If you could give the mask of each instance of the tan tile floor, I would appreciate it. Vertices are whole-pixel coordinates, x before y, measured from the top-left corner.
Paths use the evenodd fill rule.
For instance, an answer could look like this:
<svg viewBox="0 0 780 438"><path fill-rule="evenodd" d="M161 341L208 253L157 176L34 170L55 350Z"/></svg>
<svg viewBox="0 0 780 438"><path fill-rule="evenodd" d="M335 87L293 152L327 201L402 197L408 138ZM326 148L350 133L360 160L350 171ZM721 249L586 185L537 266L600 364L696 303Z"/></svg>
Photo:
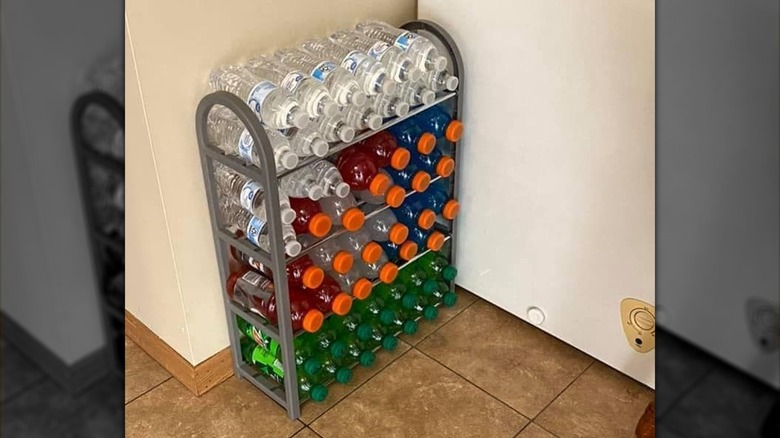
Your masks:
<svg viewBox="0 0 780 438"><path fill-rule="evenodd" d="M464 291L459 291L459 305L442 311L436 322L420 322L420 333L412 337L403 337L396 351L379 353L372 369L355 369L353 383L332 387L326 403L304 403L300 421L290 421L282 409L248 383L232 378L200 398L195 397L129 340L127 345L126 372L126 437L133 437L292 437L300 438L379 437L505 437L509 438L630 437L648 401L654 397L653 391L598 362L579 351ZM478 333L492 333L487 340Z"/></svg>

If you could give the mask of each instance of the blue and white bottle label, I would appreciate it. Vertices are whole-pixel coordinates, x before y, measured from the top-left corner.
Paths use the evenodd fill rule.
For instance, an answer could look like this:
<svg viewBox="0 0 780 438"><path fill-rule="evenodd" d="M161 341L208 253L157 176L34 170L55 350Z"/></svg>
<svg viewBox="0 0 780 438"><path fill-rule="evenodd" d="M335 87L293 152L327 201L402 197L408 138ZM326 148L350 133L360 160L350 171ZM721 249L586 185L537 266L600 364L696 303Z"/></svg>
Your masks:
<svg viewBox="0 0 780 438"><path fill-rule="evenodd" d="M402 34L395 39L394 45L404 51L408 50L410 46L419 35L412 32L407 31Z"/></svg>
<svg viewBox="0 0 780 438"><path fill-rule="evenodd" d="M247 226L246 235L247 239L257 246L260 247L259 239L265 228L268 223L253 215Z"/></svg>
<svg viewBox="0 0 780 438"><path fill-rule="evenodd" d="M244 129L239 137L239 141L238 148L239 156L243 159L248 163L253 163L253 156L254 146L253 139L251 135L248 130Z"/></svg>
<svg viewBox="0 0 780 438"><path fill-rule="evenodd" d="M360 51L356 50L349 53L342 61L341 66L352 74L354 75L358 67L368 56L368 55Z"/></svg>
<svg viewBox="0 0 780 438"><path fill-rule="evenodd" d="M325 82L326 78L331 72L337 68L336 64L332 62L328 61L323 61L314 68L311 74L311 76L321 82Z"/></svg>
<svg viewBox="0 0 780 438"><path fill-rule="evenodd" d="M385 42L381 41L377 41L368 51L367 54L375 59L380 60L387 51L391 46Z"/></svg>
<svg viewBox="0 0 780 438"><path fill-rule="evenodd" d="M274 84L268 81L262 81L255 85L248 95L247 103L254 112L260 115L264 101L268 96L276 87Z"/></svg>
<svg viewBox="0 0 780 438"><path fill-rule="evenodd" d="M299 71L295 71L288 74L281 82L281 87L285 89L291 93L295 93L301 82L305 77L304 73Z"/></svg>
<svg viewBox="0 0 780 438"><path fill-rule="evenodd" d="M255 197L263 195L263 189L260 183L250 180L245 183L240 192L240 196L239 197L241 206L248 211L252 212L255 201Z"/></svg>

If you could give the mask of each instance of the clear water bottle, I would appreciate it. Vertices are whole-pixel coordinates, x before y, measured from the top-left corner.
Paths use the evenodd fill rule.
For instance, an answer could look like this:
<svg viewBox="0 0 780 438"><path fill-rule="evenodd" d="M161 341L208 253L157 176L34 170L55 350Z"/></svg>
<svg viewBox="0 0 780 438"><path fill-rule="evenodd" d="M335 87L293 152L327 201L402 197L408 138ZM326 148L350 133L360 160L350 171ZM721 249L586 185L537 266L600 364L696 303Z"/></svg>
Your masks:
<svg viewBox="0 0 780 438"><path fill-rule="evenodd" d="M243 207L245 209L262 220L267 221L265 205L265 193L262 185L258 182L252 180L220 163L215 163L214 168L215 178L220 195ZM296 216L290 205L289 197L281 192L279 193L281 216L283 224L292 224Z"/></svg>
<svg viewBox="0 0 780 438"><path fill-rule="evenodd" d="M209 142L215 145L228 154L239 156L247 162L261 168L260 151L255 145L253 139L243 124L233 112L227 108L222 106L213 108L207 118ZM289 142L279 131L272 129L265 129L273 151L277 172L297 167L299 159L292 149Z"/></svg>
<svg viewBox="0 0 780 438"><path fill-rule="evenodd" d="M435 99L435 92L419 82L407 82L400 85L397 92L397 97L411 106L428 105L432 103Z"/></svg>
<svg viewBox="0 0 780 438"><path fill-rule="evenodd" d="M317 128L316 124L312 124L302 129L290 129L286 134L290 144L291 149L301 158L313 155L320 157L324 157L328 152L330 147L328 142L323 139Z"/></svg>
<svg viewBox="0 0 780 438"><path fill-rule="evenodd" d="M420 83L435 92L450 91L456 90L459 84L459 78L445 70L439 71L433 70L424 73L420 81Z"/></svg>
<svg viewBox="0 0 780 438"><path fill-rule="evenodd" d="M372 107L367 105L365 106L353 106L342 108L342 113L344 120L347 124L355 129L360 131L368 129L375 130L379 129L382 123L383 117L376 112Z"/></svg>
<svg viewBox="0 0 780 438"><path fill-rule="evenodd" d="M232 202L226 197L222 197L219 204L225 223L234 226L244 233L248 240L263 250L270 252L270 240L268 233L267 221L261 219L246 210L239 205ZM283 227L283 239L285 246L285 253L292 257L300 254L301 246L296 239L296 235L291 225L284 224Z"/></svg>
<svg viewBox="0 0 780 438"><path fill-rule="evenodd" d="M350 192L350 186L344 180L338 169L329 161L321 160L310 165L310 166L317 182L323 188L323 196L329 197L334 196L341 198L347 197Z"/></svg>
<svg viewBox="0 0 780 438"><path fill-rule="evenodd" d="M346 143L351 142L354 138L355 134L355 130L345 122L342 113L337 114L329 117L321 117L315 122L318 130L323 139L329 142L336 142L340 141Z"/></svg>
<svg viewBox="0 0 780 438"><path fill-rule="evenodd" d="M377 60L361 50L354 50L338 44L327 38L319 38L306 41L301 45L305 50L323 59L329 59L340 60L341 67L351 73L358 81L366 95L371 96L381 92L393 94L397 85L388 74L386 68Z"/></svg>
<svg viewBox="0 0 780 438"><path fill-rule="evenodd" d="M316 201L323 197L324 191L315 174L311 166L306 166L282 177L279 181L279 185L280 191L284 192L287 196L295 198L307 198Z"/></svg>
<svg viewBox="0 0 780 438"><path fill-rule="evenodd" d="M447 65L447 61L445 57L441 56L433 43L428 39L416 33L402 29L397 28L384 22L378 21L366 21L357 25L356 29L369 37L392 44L407 53L414 61L417 67L424 72L431 71L440 71L445 69Z"/></svg>
<svg viewBox="0 0 780 438"><path fill-rule="evenodd" d="M413 81L417 81L421 78L421 74L420 70L416 68L412 59L400 49L386 42L370 38L358 32L351 30L343 30L335 33L330 36L331 40L337 43L353 50L361 50L384 65L392 79L397 82Z"/></svg>
<svg viewBox="0 0 780 438"><path fill-rule="evenodd" d="M363 260L356 260L354 269L358 271L361 275L370 280L379 280L383 283L388 284L392 283L397 277L399 270L398 266L389 260L383 250L379 258L373 262L367 262Z"/></svg>
<svg viewBox="0 0 780 438"><path fill-rule="evenodd" d="M355 231L361 228L365 222L365 216L358 206L357 202L352 194L348 194L345 198L333 197L328 197L322 198L319 202L323 212L327 214L332 219L334 223L340 224L349 231Z"/></svg>
<svg viewBox="0 0 780 438"><path fill-rule="evenodd" d="M354 259L350 253L339 248L335 240L327 240L313 249L309 254L310 258L316 265L329 272L340 274L346 274L353 267ZM304 242L304 246L307 246Z"/></svg>
<svg viewBox="0 0 780 438"><path fill-rule="evenodd" d="M383 194L375 194L368 190L353 190L352 192L356 199L365 203L373 205L379 205L383 204L387 202L387 194L392 188L392 187ZM388 172L384 169L378 169L378 173L380 173L384 175L392 181L392 178ZM391 204L395 204L398 202L394 202Z"/></svg>
<svg viewBox="0 0 780 438"><path fill-rule="evenodd" d="M227 66L212 71L209 80L209 84L213 89L227 91L234 94L244 100L266 126L276 129L283 129L293 127L303 128L310 122L307 114L302 110L297 100L287 91L278 87L271 82L259 79L243 67L233 66Z"/></svg>
<svg viewBox="0 0 780 438"><path fill-rule="evenodd" d="M395 116L402 117L408 114L410 108L408 103L394 95L382 93L371 98L371 106L377 114L384 118L393 117Z"/></svg>
<svg viewBox="0 0 780 438"><path fill-rule="evenodd" d="M365 228L369 233L370 237L375 241L380 242L384 242L389 241L395 244L401 244L407 240L409 233L408 228L399 222L391 209L386 209L369 218L366 222Z"/></svg>
<svg viewBox="0 0 780 438"><path fill-rule="evenodd" d="M298 49L281 49L274 54L283 64L308 72L312 77L326 86L332 98L341 106L353 104L360 105L364 104L366 100L366 95L354 77L348 72L331 61L317 57Z"/></svg>
<svg viewBox="0 0 780 438"><path fill-rule="evenodd" d="M371 293L373 287L372 282L362 276L354 268L345 273L335 275L334 278L342 288L342 290L346 291L356 299L362 300L368 297Z"/></svg>
<svg viewBox="0 0 780 438"><path fill-rule="evenodd" d="M334 115L338 110L338 106L333 100L323 84L302 71L288 67L270 56L263 55L249 59L246 69L259 78L268 80L285 89L295 96L310 118L314 118L324 115Z"/></svg>

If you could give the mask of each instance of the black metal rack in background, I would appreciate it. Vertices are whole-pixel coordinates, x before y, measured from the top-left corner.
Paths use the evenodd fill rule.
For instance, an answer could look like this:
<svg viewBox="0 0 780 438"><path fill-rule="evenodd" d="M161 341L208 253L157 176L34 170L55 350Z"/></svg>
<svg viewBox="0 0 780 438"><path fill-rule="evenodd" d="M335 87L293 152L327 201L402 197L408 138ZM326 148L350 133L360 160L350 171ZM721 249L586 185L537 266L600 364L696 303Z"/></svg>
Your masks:
<svg viewBox="0 0 780 438"><path fill-rule="evenodd" d="M75 152L82 200L92 255L92 259L107 343L110 351L109 363L117 374L124 375L124 285L120 288L112 287L111 280L124 272L124 239L113 235L107 235L100 229L92 192L93 186L89 173L92 166L97 166L111 174L118 176L124 181L124 161L96 150L87 140L84 130L84 116L91 107L99 107L106 111L117 125L119 129L124 130L125 111L123 105L110 95L102 91L93 91L81 95L73 104L70 115L70 130Z"/></svg>

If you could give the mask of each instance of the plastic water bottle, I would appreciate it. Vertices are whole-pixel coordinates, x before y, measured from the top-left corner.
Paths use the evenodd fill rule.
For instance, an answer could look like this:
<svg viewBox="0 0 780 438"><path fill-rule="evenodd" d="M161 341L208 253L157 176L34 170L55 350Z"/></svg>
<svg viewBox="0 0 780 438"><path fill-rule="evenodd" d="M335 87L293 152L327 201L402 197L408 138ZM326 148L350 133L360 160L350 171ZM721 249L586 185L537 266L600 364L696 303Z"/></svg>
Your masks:
<svg viewBox="0 0 780 438"><path fill-rule="evenodd" d="M432 174L435 174L443 178L448 178L454 171L455 167L455 163L454 159L443 154L439 148L434 148L430 153L426 155L415 152L412 156L412 162L420 169Z"/></svg>
<svg viewBox="0 0 780 438"><path fill-rule="evenodd" d="M366 95L354 77L348 72L329 60L317 57L298 49L280 49L274 55L284 64L306 72L318 81L325 85L334 101L341 106L350 105L363 105L366 101Z"/></svg>
<svg viewBox="0 0 780 438"><path fill-rule="evenodd" d="M445 240L444 234L435 230L424 230L415 226L414 228L410 228L409 239L417 244L421 248L426 248L432 251L439 251L443 247Z"/></svg>
<svg viewBox="0 0 780 438"><path fill-rule="evenodd" d="M306 166L280 178L279 187L287 196L299 198L307 197L312 200L316 201L323 197L324 190L318 180L316 175L311 166Z"/></svg>
<svg viewBox="0 0 780 438"><path fill-rule="evenodd" d="M364 153L370 156L378 167L382 168L391 167L397 170L403 169L409 164L411 156L410 151L404 147L399 147L394 137L388 131L381 131L358 143L353 149Z"/></svg>
<svg viewBox="0 0 780 438"><path fill-rule="evenodd" d="M436 105L413 117L409 122L420 127L420 129L431 133L438 139L445 139L451 142L457 142L462 136L464 127L462 122L452 117L447 110L440 105Z"/></svg>
<svg viewBox="0 0 780 438"><path fill-rule="evenodd" d="M374 194L369 190L354 190L352 192L358 200L368 204L377 205L386 204L389 206L394 208L400 206L404 201L406 193L402 187L394 185L388 189L384 195L378 194ZM388 178L392 183L392 179L386 170L380 168L377 172Z"/></svg>
<svg viewBox="0 0 780 438"><path fill-rule="evenodd" d="M328 161L322 160L310 165L315 175L315 179L323 189L323 196L335 196L341 198L345 198L350 192L350 187L344 180L340 172L333 164Z"/></svg>
<svg viewBox="0 0 780 438"><path fill-rule="evenodd" d="M378 21L367 21L357 24L356 29L372 38L392 44L411 56L418 68L423 71L439 70L444 70L447 65L447 61L445 57L441 56L433 43L428 39L420 35L413 32L397 28L384 22Z"/></svg>
<svg viewBox="0 0 780 438"><path fill-rule="evenodd" d="M401 245L389 241L380 243L389 260L395 262L402 262L410 260L417 255L419 248L417 244L411 241L406 241L400 244Z"/></svg>
<svg viewBox="0 0 780 438"><path fill-rule="evenodd" d="M385 66L389 75L395 82L418 81L421 77L421 73L419 69L415 67L413 60L405 53L400 49L386 42L370 38L356 31L350 30L344 30L333 33L329 38L336 43L353 50L359 50L365 52L371 57L377 60Z"/></svg>
<svg viewBox="0 0 780 438"><path fill-rule="evenodd" d="M326 197L319 200L322 211L326 214L336 223L341 224L347 231L355 231L363 227L365 220L365 215L357 205L357 202L352 194L348 194L345 198L333 197Z"/></svg>
<svg viewBox="0 0 780 438"><path fill-rule="evenodd" d="M432 133L424 131L420 126L410 120L406 120L387 129L395 138L399 145L413 151L423 154L428 154L433 150L436 144L436 138Z"/></svg>
<svg viewBox="0 0 780 438"><path fill-rule="evenodd" d="M432 228L435 222L436 214L432 209L427 208L425 204L421 203L419 199L414 199L411 197L406 199L400 207L393 210L398 221L402 223L411 229L417 227L427 230Z"/></svg>
<svg viewBox="0 0 780 438"><path fill-rule="evenodd" d="M370 106L352 106L342 109L342 115L345 122L356 130L360 131L368 129L377 130L381 126L383 118Z"/></svg>
<svg viewBox="0 0 780 438"><path fill-rule="evenodd" d="M374 215L367 220L364 229L368 232L371 239L378 242L384 242L389 241L395 244L401 244L407 240L409 231L407 226L400 223L391 209L385 209Z"/></svg>
<svg viewBox="0 0 780 438"><path fill-rule="evenodd" d="M356 261L355 266L363 276L371 280L379 279L382 282L388 284L393 282L397 277L399 270L397 265L389 261L386 254L382 251L380 246L380 256L375 262L368 262L361 260Z"/></svg>
<svg viewBox="0 0 780 438"><path fill-rule="evenodd" d="M292 224L293 228L298 235L310 234L315 237L322 237L328 234L332 227L332 221L321 209L318 203L307 198L290 198L291 207L296 213L296 218Z"/></svg>
<svg viewBox="0 0 780 438"><path fill-rule="evenodd" d="M369 56L363 50L353 50L338 44L327 38L310 39L302 44L303 49L322 59L340 60L340 66L353 75L358 81L366 95L371 96L381 92L388 93L394 93L397 85L388 74L386 68L377 60Z"/></svg>
<svg viewBox="0 0 780 438"><path fill-rule="evenodd" d="M262 185L237 172L220 163L214 163L215 178L218 189L222 195L228 197L231 201L240 205L245 209L262 220L267 220L265 205L265 194ZM290 206L289 198L283 193L279 193L280 203L281 217L283 224L291 224L295 218L295 212Z"/></svg>
<svg viewBox="0 0 780 438"><path fill-rule="evenodd" d="M300 106L298 101L287 91L275 85L269 81L260 80L243 67L233 66L227 66L214 70L211 74L209 80L210 85L213 89L227 91L236 95L244 100L266 126L276 129L283 129L293 127L303 128L308 124L309 118Z"/></svg>
<svg viewBox="0 0 780 438"><path fill-rule="evenodd" d="M351 142L354 138L355 134L355 130L345 122L343 114L337 113L336 115L325 117L321 117L315 121L319 133L323 139L329 142L336 142L340 141L346 143Z"/></svg>
<svg viewBox="0 0 780 438"><path fill-rule="evenodd" d="M395 116L402 117L409 113L409 104L396 96L395 94L384 93L371 97L370 107L371 106L377 114L384 118L395 117Z"/></svg>
<svg viewBox="0 0 780 438"><path fill-rule="evenodd" d="M400 99L408 104L412 107L432 104L436 97L435 92L419 82L407 82L399 85L396 95Z"/></svg>
<svg viewBox="0 0 780 438"><path fill-rule="evenodd" d="M355 298L359 300L362 300L366 298L371 294L373 286L371 281L361 276L360 273L353 269L343 274L338 274L333 277L340 285L344 291L346 291Z"/></svg>
<svg viewBox="0 0 780 438"><path fill-rule="evenodd" d="M420 83L424 85L435 92L450 91L456 90L459 84L459 78L444 70L439 71L433 70L427 72L423 73Z"/></svg>
<svg viewBox="0 0 780 438"><path fill-rule="evenodd" d="M327 141L322 138L315 124L311 124L303 129L294 129L290 130L286 133L292 150L301 158L313 155L320 157L324 157L328 152L330 147Z"/></svg>
<svg viewBox="0 0 780 438"><path fill-rule="evenodd" d="M335 239L326 241L316 247L308 254L314 264L325 270L338 274L344 274L350 271L354 263L354 259L352 255L338 246Z"/></svg>
<svg viewBox="0 0 780 438"><path fill-rule="evenodd" d="M261 219L246 210L239 205L231 202L225 196L220 201L220 205L225 223L235 226L244 233L248 240L258 247L266 251L270 252L270 239L268 235L267 221ZM282 235L285 246L285 253L289 256L295 256L299 254L301 250L301 245L297 242L295 233L291 225L284 225Z"/></svg>
<svg viewBox="0 0 780 438"><path fill-rule="evenodd" d="M309 292L313 298L317 309L326 314L331 312L337 315L344 315L348 314L352 306L352 298L347 294L342 291L340 285L328 275L325 275L324 281L319 287L314 290Z"/></svg>
<svg viewBox="0 0 780 438"><path fill-rule="evenodd" d="M232 111L225 107L217 107L210 112L207 119L209 143L215 145L228 154L240 157L246 162L262 168L260 157L260 149L254 144L254 140L242 123ZM278 131L271 129L265 129L273 151L275 164L277 172L296 167L299 161L298 157L293 151L287 139Z"/></svg>
<svg viewBox="0 0 780 438"><path fill-rule="evenodd" d="M272 82L290 92L299 102L305 110L310 118L314 118L324 115L334 115L338 110L338 105L333 101L324 85L303 72L287 66L270 56L262 55L250 59L246 66L247 70L258 77Z"/></svg>
<svg viewBox="0 0 780 438"><path fill-rule="evenodd" d="M360 230L355 232L348 232L336 237L340 248L352 254L356 261L359 259L368 263L372 263L377 261L381 258L382 252L381 246L372 240L368 232L364 230Z"/></svg>
<svg viewBox="0 0 780 438"><path fill-rule="evenodd" d="M413 190L419 192L424 192L429 187L431 180L430 174L420 169L413 163L411 163L401 170L397 170L390 168L386 169L388 173L392 178L394 183L402 187L406 190Z"/></svg>

